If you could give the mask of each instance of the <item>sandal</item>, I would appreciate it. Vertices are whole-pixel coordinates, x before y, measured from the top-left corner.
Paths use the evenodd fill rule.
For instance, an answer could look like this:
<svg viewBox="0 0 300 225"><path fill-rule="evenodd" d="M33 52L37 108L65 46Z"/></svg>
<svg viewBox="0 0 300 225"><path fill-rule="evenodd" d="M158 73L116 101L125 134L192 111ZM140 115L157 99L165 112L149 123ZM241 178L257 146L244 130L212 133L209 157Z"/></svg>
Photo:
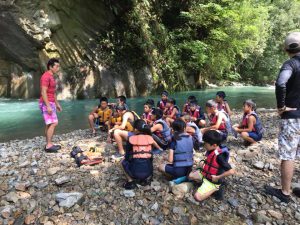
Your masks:
<svg viewBox="0 0 300 225"><path fill-rule="evenodd" d="M100 157L94 158L90 158L87 156L82 154L79 156L75 156L75 161L78 167L80 167L82 165L95 165L103 162L103 159Z"/></svg>
<svg viewBox="0 0 300 225"><path fill-rule="evenodd" d="M137 186L135 182L133 181L129 182L127 182L123 184L123 188L125 188L127 190L132 190L136 188Z"/></svg>
<svg viewBox="0 0 300 225"><path fill-rule="evenodd" d="M53 145L49 148L45 148L47 147L45 145L44 151L48 153L57 153L60 148L60 146Z"/></svg>
<svg viewBox="0 0 300 225"><path fill-rule="evenodd" d="M87 157L83 159L80 163L82 165L94 165L99 164L103 162L102 158L99 158L91 159Z"/></svg>
<svg viewBox="0 0 300 225"><path fill-rule="evenodd" d="M75 158L78 154L83 152L80 147L76 146L75 145L72 149L71 153L70 154L72 158Z"/></svg>
<svg viewBox="0 0 300 225"><path fill-rule="evenodd" d="M73 158L75 158L75 161L78 167L80 167L82 163L81 163L84 159L88 159L86 158L88 157L81 154L82 155L78 156L77 155Z"/></svg>

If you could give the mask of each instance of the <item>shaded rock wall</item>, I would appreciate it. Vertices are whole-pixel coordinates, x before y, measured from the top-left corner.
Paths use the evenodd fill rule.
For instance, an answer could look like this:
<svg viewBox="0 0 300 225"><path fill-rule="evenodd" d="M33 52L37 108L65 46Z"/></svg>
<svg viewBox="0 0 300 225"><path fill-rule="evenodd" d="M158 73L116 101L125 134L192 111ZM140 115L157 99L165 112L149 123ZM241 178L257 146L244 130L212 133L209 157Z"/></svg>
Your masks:
<svg viewBox="0 0 300 225"><path fill-rule="evenodd" d="M152 89L152 75L148 68L143 68L139 70L135 70L126 66L122 69L115 70L114 65L104 66L102 62L100 40L101 34L105 33L107 27L113 23L115 15L101 0L67 0L61 1L57 0L27 1L29 0L5 1L1 0L0 5L0 97L31 98L39 96L39 80L48 59L55 56L60 59L62 69L58 77L58 99L75 98L92 98L103 95L112 97L123 94L129 97L148 94Z"/></svg>

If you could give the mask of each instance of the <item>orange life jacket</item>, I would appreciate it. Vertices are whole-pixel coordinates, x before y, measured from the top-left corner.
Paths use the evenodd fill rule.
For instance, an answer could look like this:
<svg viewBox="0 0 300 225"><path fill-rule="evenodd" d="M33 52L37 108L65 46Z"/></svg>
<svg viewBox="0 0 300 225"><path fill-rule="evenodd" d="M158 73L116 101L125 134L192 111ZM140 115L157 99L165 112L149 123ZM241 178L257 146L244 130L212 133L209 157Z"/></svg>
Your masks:
<svg viewBox="0 0 300 225"><path fill-rule="evenodd" d="M151 158L152 156L152 145L154 142L153 138L149 135L138 134L140 135L136 135L129 137L129 142L133 147L133 152L131 153L133 158Z"/></svg>

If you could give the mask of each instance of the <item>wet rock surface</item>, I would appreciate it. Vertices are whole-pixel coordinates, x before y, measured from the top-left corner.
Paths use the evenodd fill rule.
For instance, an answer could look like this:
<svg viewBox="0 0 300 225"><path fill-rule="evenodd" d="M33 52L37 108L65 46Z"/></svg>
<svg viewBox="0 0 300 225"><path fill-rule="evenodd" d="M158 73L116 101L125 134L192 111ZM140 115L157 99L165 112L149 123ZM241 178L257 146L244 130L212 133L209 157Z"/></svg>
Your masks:
<svg viewBox="0 0 300 225"><path fill-rule="evenodd" d="M119 163L111 160L110 156L116 153L116 145L106 144L106 134L102 133L93 138L89 130L80 130L54 137L54 142L63 146L58 154L47 154L42 151L44 144L44 137L38 137L28 140L23 140L0 143L0 224L45 224L49 225L60 224L299 224L300 218L299 198L293 196L289 204L280 203L277 199L265 195L262 187L266 184L277 187L280 185L280 173L279 168L280 162L277 158L277 148L278 118L275 112L259 112L266 129L265 137L258 145L248 148L244 147L242 140L229 136L227 145L230 149L230 162L236 170L236 175L226 179L225 196L224 200L220 201L210 198L202 203L196 202L192 196L198 186L184 183L175 188L169 186L168 180L157 171L157 167L162 161L163 154L159 156L154 156L154 178L150 186L141 186L131 191L126 191L122 188L125 178ZM99 165L77 167L69 153L75 144L85 150L95 146L102 155L105 161ZM296 164L293 187L299 185L299 165ZM196 152L195 157L195 167L203 156L203 152ZM232 117L233 123L241 121L241 113Z"/></svg>

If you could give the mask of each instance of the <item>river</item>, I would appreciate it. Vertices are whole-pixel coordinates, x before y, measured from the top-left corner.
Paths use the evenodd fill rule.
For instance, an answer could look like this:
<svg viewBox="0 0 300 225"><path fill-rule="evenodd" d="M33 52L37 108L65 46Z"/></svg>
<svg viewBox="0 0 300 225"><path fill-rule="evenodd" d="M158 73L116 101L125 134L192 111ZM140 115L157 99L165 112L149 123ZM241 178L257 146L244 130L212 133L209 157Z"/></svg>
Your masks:
<svg viewBox="0 0 300 225"><path fill-rule="evenodd" d="M42 117L38 105L38 100L24 100L0 99L0 142L3 142L16 139L25 139L43 135L44 126ZM190 95L195 95L197 98L201 106L204 107L206 101L215 97L216 92L220 90L224 90L227 96L226 98L232 108L241 109L243 101L249 98L253 99L257 103L257 107L270 108L275 108L275 96L273 87L259 87L248 86L244 87L227 87L183 92L179 92L169 95L177 100L177 104L181 108L186 99ZM98 104L98 99L93 100L68 100L60 101L63 108L62 112L58 114L59 120L59 124L56 131L56 134L69 132L78 129L84 129L88 128L87 117L92 108ZM128 99L129 108L141 114L143 110L143 104L147 98L153 98L157 102L161 96L149 96L147 97L138 97ZM115 99L110 99L110 102L115 102Z"/></svg>

